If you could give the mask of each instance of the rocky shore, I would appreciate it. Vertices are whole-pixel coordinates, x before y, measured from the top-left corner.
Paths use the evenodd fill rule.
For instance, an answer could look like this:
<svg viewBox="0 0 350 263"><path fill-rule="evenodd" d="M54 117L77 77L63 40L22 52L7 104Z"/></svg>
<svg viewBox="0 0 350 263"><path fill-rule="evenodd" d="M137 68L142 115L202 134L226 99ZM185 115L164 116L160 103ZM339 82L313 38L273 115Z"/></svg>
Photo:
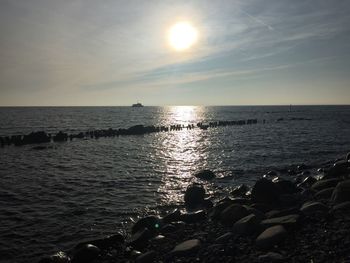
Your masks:
<svg viewBox="0 0 350 263"><path fill-rule="evenodd" d="M162 262L350 262L350 153L345 158L319 169L319 175L313 175L305 165L298 166L295 173L289 172L284 175L271 171L257 180L251 189L244 185L238 186L227 196L218 200L213 195L209 195L202 184L192 184L185 190L184 203L173 211L160 211L159 215L148 215L137 220L130 228L127 234L114 233L110 236L83 241L69 251L60 251L53 255L40 259L39 263L68 263L90 263L135 262L139 263ZM194 175L201 181L212 181L217 176L212 171L204 170Z"/></svg>

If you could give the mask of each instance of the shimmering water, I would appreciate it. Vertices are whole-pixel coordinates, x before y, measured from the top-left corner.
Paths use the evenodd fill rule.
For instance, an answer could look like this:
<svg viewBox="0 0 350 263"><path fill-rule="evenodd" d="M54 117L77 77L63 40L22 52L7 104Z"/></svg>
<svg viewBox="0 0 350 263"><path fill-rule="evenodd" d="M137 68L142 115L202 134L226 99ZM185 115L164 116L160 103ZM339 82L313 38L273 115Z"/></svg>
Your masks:
<svg viewBox="0 0 350 263"><path fill-rule="evenodd" d="M44 254L61 249L68 249L82 239L111 233L123 227L122 223L129 217L141 212L179 202L187 185L194 180L192 175L195 171L206 168L215 171L220 178L207 185L208 191L219 187L227 189L241 183L251 184L257 177L272 168L281 168L291 164L318 163L335 158L350 151L350 106L298 106L289 111L289 107L146 107L142 108L116 107L84 107L0 108L0 136L26 133L42 130L49 132L76 132L104 128L126 128L135 124L154 125L188 124L222 120L259 119L258 125L221 127L204 130L197 129L158 133L141 136L130 136L73 141L64 143L51 143L52 147L44 150L33 150L33 145L0 148L0 262L30 262Z"/></svg>

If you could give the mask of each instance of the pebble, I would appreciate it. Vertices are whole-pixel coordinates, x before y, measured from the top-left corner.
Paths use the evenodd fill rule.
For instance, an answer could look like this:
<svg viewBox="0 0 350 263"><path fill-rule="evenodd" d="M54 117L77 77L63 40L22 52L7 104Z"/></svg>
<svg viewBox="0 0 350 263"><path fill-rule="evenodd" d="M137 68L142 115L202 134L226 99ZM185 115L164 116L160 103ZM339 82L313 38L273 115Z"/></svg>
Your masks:
<svg viewBox="0 0 350 263"><path fill-rule="evenodd" d="M299 222L300 218L300 215L296 214L291 214L293 215L288 215L280 217L271 218L263 220L260 224L261 226L265 228L270 227L276 225L281 225L286 227L290 227L295 225Z"/></svg>

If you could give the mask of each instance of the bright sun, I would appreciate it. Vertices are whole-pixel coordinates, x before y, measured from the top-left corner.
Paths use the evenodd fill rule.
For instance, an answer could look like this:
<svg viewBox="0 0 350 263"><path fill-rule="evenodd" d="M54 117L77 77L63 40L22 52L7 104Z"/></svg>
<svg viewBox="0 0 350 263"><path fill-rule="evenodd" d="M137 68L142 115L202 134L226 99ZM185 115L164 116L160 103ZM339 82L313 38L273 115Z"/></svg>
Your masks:
<svg viewBox="0 0 350 263"><path fill-rule="evenodd" d="M178 22L171 27L168 34L168 39L170 44L175 50L179 51L183 51L189 48L194 44L196 43L198 37L198 33L195 27L194 27L188 22Z"/></svg>

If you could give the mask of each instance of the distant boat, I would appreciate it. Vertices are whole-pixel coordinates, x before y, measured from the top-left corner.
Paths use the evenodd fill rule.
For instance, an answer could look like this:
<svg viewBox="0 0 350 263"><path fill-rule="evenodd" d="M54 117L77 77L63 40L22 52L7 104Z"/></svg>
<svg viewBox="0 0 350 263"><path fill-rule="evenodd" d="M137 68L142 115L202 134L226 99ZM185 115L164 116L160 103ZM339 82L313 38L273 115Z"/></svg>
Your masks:
<svg viewBox="0 0 350 263"><path fill-rule="evenodd" d="M132 107L145 107L140 103L139 102L135 104L132 104Z"/></svg>

